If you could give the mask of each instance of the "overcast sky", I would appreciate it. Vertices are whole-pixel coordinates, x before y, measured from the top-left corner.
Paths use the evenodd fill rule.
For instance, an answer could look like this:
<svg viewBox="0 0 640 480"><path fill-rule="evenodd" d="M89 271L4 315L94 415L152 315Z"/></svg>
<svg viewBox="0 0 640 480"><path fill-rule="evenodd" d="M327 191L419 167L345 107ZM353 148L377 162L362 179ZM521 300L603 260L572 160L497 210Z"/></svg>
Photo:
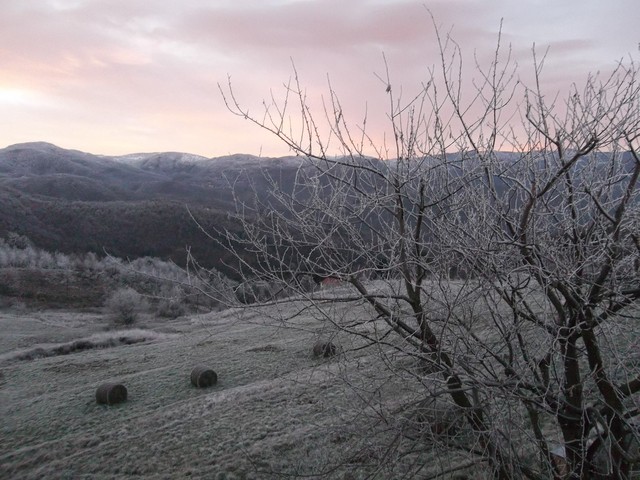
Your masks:
<svg viewBox="0 0 640 480"><path fill-rule="evenodd" d="M621 58L638 57L640 1L634 0L325 0L0 0L0 147L27 141L44 141L101 155L159 151L180 151L209 156L244 153L278 156L287 154L287 148L226 110L217 86L230 75L239 99L258 114L262 99L280 88L292 74L292 59L310 98L314 99L327 92L327 76L344 103L346 112L357 124L367 107L373 129L378 118L384 120L385 90L374 73L384 73L382 53L386 54L394 85L410 91L424 79L428 68L437 62L437 47L428 8L445 31L450 30L465 52L487 55L495 48L496 36L503 18L503 40L511 45L520 66L530 65L533 42L540 53L549 47L544 77L552 88L560 90L572 82L583 80L588 71L608 70Z"/></svg>

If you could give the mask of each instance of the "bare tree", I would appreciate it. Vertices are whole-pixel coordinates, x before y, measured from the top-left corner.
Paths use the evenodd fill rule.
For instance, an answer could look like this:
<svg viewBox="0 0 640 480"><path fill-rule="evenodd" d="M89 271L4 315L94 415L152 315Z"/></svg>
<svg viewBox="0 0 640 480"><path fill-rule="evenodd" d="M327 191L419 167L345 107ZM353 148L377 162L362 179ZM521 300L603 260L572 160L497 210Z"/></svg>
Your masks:
<svg viewBox="0 0 640 480"><path fill-rule="evenodd" d="M370 316L359 321L325 317L339 330L358 337L364 347L400 352L422 365L420 370L389 368L415 394L396 411L401 418L389 449L399 455L419 451L424 442L436 442L440 455L462 455L464 466L476 465L494 478L630 478L638 463L640 368L638 325L640 290L640 200L637 187L639 173L640 89L636 64L621 62L609 76L589 76L581 89L574 86L565 100L547 98L542 91L542 62L536 61L533 88L520 81L509 53L499 46L488 65L475 64L473 90L465 90L460 48L449 36L440 36L440 61L416 96L406 101L398 95L388 72L380 78L389 102L390 141L377 144L364 127L347 123L337 94L332 89L320 115L312 112L296 73L281 97L265 104L264 116L255 117L242 107L230 84L221 89L230 110L280 138L301 158L294 186L286 188L274 179L269 197L236 205L244 233L225 232L229 251L251 253L237 256L239 275L287 287L305 297L320 313L336 302L368 305ZM338 279L348 286L333 294L309 293L301 280L304 276ZM435 413L443 402L462 422L437 420ZM456 468L443 467L437 475L451 474ZM417 461L414 474L425 468Z"/></svg>

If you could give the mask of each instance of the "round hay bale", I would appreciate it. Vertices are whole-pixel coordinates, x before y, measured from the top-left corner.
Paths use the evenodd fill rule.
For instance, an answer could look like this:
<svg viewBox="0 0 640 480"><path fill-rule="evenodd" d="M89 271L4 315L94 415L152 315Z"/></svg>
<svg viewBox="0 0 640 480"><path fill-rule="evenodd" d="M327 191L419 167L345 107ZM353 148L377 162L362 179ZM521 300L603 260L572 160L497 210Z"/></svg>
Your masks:
<svg viewBox="0 0 640 480"><path fill-rule="evenodd" d="M127 389L122 384L114 383L107 383L99 386L96 392L96 403L101 404L112 405L121 403L127 400Z"/></svg>
<svg viewBox="0 0 640 480"><path fill-rule="evenodd" d="M200 388L205 388L213 386L217 383L217 375L215 371L206 367L202 366L196 366L191 373L191 382L195 387Z"/></svg>
<svg viewBox="0 0 640 480"><path fill-rule="evenodd" d="M337 354L338 349L337 349L336 345L330 342L317 341L313 348L313 355L317 357L321 356L326 358L331 357Z"/></svg>

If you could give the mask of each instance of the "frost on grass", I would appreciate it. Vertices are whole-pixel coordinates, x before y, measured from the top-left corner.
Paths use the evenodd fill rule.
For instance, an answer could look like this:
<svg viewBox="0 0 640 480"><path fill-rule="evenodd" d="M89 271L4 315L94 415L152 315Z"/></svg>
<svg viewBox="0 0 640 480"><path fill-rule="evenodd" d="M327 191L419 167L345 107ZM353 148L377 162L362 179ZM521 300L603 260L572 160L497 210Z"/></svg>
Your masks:
<svg viewBox="0 0 640 480"><path fill-rule="evenodd" d="M108 348L145 342L164 339L169 335L152 331L139 329L132 329L113 332L107 332L94 334L90 336L68 342L52 344L42 344L30 348L17 350L0 355L0 362L9 361L20 361L53 356L66 355L86 350Z"/></svg>

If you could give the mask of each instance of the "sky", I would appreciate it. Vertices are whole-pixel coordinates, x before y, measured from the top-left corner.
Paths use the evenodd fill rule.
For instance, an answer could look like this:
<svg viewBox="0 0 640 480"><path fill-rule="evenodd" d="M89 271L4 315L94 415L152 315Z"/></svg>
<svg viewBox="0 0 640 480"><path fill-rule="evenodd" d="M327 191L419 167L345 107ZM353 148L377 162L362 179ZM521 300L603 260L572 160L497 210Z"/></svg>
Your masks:
<svg viewBox="0 0 640 480"><path fill-rule="evenodd" d="M482 61L494 52L502 20L502 45L509 45L523 75L532 66L532 45L541 53L547 51L543 79L550 91L564 92L572 82L582 82L590 72L611 70L620 59L638 58L640 6L639 0L418 0L1 0L0 13L0 148L20 142L45 141L62 147L105 155L165 151L179 151L211 157L240 153L268 156L289 155L290 149L272 135L229 113L218 86L230 83L239 102L259 118L263 99L282 98L283 88L295 71L317 118L322 116L322 99L328 99L329 83L341 100L345 116L355 125L367 115L367 128L376 134L387 129L388 94L378 76L385 76L385 57L395 91L409 95L427 79L429 69L439 62L434 20L441 32L450 32L471 61L474 54Z"/></svg>

